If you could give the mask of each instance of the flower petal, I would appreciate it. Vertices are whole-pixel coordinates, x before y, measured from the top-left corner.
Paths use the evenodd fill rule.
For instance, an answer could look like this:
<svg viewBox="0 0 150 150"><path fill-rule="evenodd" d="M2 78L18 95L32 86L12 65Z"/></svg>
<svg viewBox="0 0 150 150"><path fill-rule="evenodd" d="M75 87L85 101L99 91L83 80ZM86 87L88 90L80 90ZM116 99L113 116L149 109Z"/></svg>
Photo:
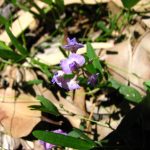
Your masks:
<svg viewBox="0 0 150 150"><path fill-rule="evenodd" d="M69 59L73 61L71 62L75 61L80 67L83 66L84 62L85 64L85 59L82 55L73 53L71 55L70 53Z"/></svg>
<svg viewBox="0 0 150 150"><path fill-rule="evenodd" d="M84 47L84 45L80 43L79 44L76 40L76 38L71 39L67 38L67 40L68 44L64 46L63 47L63 48L72 52L72 53L76 53L76 51L80 48Z"/></svg>
<svg viewBox="0 0 150 150"><path fill-rule="evenodd" d="M64 73L69 74L70 74L74 71L78 69L79 67L83 66L85 62L85 58L81 55L73 53L71 54L70 54L69 58L64 60L61 60L60 65L62 69L64 72Z"/></svg>

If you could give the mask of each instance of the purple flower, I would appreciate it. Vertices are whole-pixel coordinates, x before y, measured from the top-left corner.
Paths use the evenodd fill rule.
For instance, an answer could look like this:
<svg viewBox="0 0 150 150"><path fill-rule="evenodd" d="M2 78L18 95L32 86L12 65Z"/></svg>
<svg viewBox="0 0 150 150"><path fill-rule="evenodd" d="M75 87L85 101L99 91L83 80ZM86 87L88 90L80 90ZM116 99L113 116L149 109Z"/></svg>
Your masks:
<svg viewBox="0 0 150 150"><path fill-rule="evenodd" d="M61 60L60 64L62 68L62 70L65 72L63 73L70 74L74 71L78 69L79 67L83 66L85 62L85 58L81 55L73 53L71 54L70 54L69 58L64 60Z"/></svg>
<svg viewBox="0 0 150 150"><path fill-rule="evenodd" d="M74 90L80 88L80 87L75 79L65 78L64 77L64 72L62 71L57 71L59 72L55 73L52 79L52 83L54 84L55 83L62 88L63 88L67 90Z"/></svg>
<svg viewBox="0 0 150 150"><path fill-rule="evenodd" d="M97 74L92 74L92 75L88 77L88 84L91 84L93 87L98 81L98 79L99 73L95 73Z"/></svg>
<svg viewBox="0 0 150 150"><path fill-rule="evenodd" d="M84 47L84 45L80 43L79 44L76 40L76 38L71 39L67 38L67 40L68 44L64 46L63 47L63 48L72 52L72 53L76 53L76 51L80 48Z"/></svg>
<svg viewBox="0 0 150 150"><path fill-rule="evenodd" d="M41 145L43 145L45 150L50 150L56 146L56 145L51 144L40 140L41 141L39 141ZM59 129L52 131L52 132L60 134L66 135L68 134L60 129Z"/></svg>

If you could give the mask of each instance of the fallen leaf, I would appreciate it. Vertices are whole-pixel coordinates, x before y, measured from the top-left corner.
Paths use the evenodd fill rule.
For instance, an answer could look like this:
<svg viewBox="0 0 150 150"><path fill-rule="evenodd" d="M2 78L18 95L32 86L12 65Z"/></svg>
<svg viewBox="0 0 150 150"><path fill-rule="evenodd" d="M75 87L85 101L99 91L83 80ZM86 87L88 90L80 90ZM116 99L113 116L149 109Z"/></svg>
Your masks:
<svg viewBox="0 0 150 150"><path fill-rule="evenodd" d="M82 88L76 90L75 93L73 101L75 105L85 112L86 112L86 110L85 106L86 108L85 103L85 93L84 88L80 87Z"/></svg>
<svg viewBox="0 0 150 150"><path fill-rule="evenodd" d="M144 89L143 82L149 80L150 78L150 73L149 69L150 63L150 43L149 45L150 37L150 32L148 32L144 34L140 39L135 46L133 50L133 56L132 63L130 68L130 72L135 75L130 76L130 81L132 86L136 88L142 92L144 91Z"/></svg>
<svg viewBox="0 0 150 150"><path fill-rule="evenodd" d="M122 83L128 84L126 83L128 83L129 75L129 70L131 63L132 52L132 48L129 40L125 40L127 41L123 41L122 43L116 44L113 48L109 49L109 51L110 52L106 51L105 50L105 54L102 54L106 56L106 63L108 66L111 73L114 77L114 78ZM109 53L110 53L111 54L107 54Z"/></svg>
<svg viewBox="0 0 150 150"><path fill-rule="evenodd" d="M34 111L29 109L29 106L32 105L40 105L39 101L36 100L31 94L27 94L22 91L21 90L18 94L18 91L12 88L13 86L14 81L18 81L22 80L18 75L18 68L8 66L5 70L4 70L2 75L6 75L1 78L7 77L9 82L9 87L0 89L0 111L2 112L0 118L1 116L1 124L4 128L4 132L16 138L22 137L27 135L31 132L33 128L41 119L41 112L39 111ZM30 73L29 75L29 71L25 70L24 78L26 76L25 80L26 79L29 79L34 78L32 74Z"/></svg>

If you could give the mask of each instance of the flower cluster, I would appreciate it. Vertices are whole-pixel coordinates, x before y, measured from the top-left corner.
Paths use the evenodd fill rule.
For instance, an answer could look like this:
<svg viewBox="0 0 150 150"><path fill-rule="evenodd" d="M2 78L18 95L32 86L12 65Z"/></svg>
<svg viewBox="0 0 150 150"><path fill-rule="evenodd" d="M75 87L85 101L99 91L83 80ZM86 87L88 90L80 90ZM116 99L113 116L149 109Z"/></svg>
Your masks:
<svg viewBox="0 0 150 150"><path fill-rule="evenodd" d="M39 140L41 141L39 141L42 146L43 144L44 149L46 150L50 150L55 147L57 146L52 144ZM51 131L54 133L63 134L63 135L67 135L68 134L60 129L56 129L58 130Z"/></svg>
<svg viewBox="0 0 150 150"><path fill-rule="evenodd" d="M71 39L67 38L68 44L62 47L65 49L71 52L71 54L67 57L69 58L60 61L60 66L62 70L57 71L54 75L52 79L52 83L54 84L55 83L62 88L66 89L67 90L74 90L80 88L79 84L78 83L77 78L79 74L79 68L83 67L85 63L85 59L84 56L81 55L76 53L78 49L84 47L84 45L76 41L76 38ZM93 74L88 76L88 84L91 84L93 86L96 84L98 76L98 74ZM65 78L65 75L70 75L68 74L72 74L76 75L72 78Z"/></svg>

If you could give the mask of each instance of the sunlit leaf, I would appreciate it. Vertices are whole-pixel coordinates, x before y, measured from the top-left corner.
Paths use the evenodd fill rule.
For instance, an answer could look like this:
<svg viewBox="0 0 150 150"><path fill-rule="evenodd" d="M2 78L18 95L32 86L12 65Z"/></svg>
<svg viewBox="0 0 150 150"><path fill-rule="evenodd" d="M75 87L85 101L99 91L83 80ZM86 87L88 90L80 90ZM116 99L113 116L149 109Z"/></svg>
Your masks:
<svg viewBox="0 0 150 150"><path fill-rule="evenodd" d="M35 137L39 139L48 143L54 144L60 146L74 148L80 150L89 150L97 146L96 145L93 141L87 141L79 138L75 138L73 137L60 134L52 133L54 132L40 131L34 131L33 134Z"/></svg>
<svg viewBox="0 0 150 150"><path fill-rule="evenodd" d="M125 7L129 9L131 8L139 2L141 0L121 0L124 6Z"/></svg>
<svg viewBox="0 0 150 150"><path fill-rule="evenodd" d="M51 102L49 102L51 101L42 96L37 96L37 99L40 100L40 101L43 105L45 108L48 108L46 109L50 111L48 112L54 115L59 116L60 114L56 106Z"/></svg>
<svg viewBox="0 0 150 150"><path fill-rule="evenodd" d="M13 61L14 62L18 62L24 59L22 56L14 52L13 51L0 49L0 56L2 59L9 60L9 59Z"/></svg>
<svg viewBox="0 0 150 150"><path fill-rule="evenodd" d="M44 0L42 1L50 6L52 5L52 0Z"/></svg>
<svg viewBox="0 0 150 150"><path fill-rule="evenodd" d="M140 94L137 90L133 88L128 86L123 85L119 88L119 92L124 95L124 97L128 100L132 102L138 103L142 101L142 98Z"/></svg>
<svg viewBox="0 0 150 150"><path fill-rule="evenodd" d="M29 85L35 85L42 84L44 82L42 80L36 79L35 80L31 80L27 82Z"/></svg>
<svg viewBox="0 0 150 150"><path fill-rule="evenodd" d="M9 36L11 40L13 45L15 46L20 53L21 54L25 56L29 55L28 54L28 53L27 49L22 46L18 41L17 39L10 30L8 26L6 24L5 30L6 28L6 31Z"/></svg>
<svg viewBox="0 0 150 150"><path fill-rule="evenodd" d="M0 57L3 59L7 60L11 59L13 62L17 62L22 60L25 58L19 54L15 53L17 52L12 51L12 49L4 43L5 42L0 41Z"/></svg>
<svg viewBox="0 0 150 150"><path fill-rule="evenodd" d="M100 61L98 57L95 52L95 51L89 42L88 44L87 42L87 55L89 59L90 61L91 59L93 66L94 64L95 69L99 70L99 71L102 75L102 67L100 63Z"/></svg>
<svg viewBox="0 0 150 150"><path fill-rule="evenodd" d="M118 89L120 89L118 88L122 85L121 84L112 78L108 78L110 79L108 80L110 83L110 85L109 86L117 90Z"/></svg>
<svg viewBox="0 0 150 150"><path fill-rule="evenodd" d="M9 25L9 23L7 19L0 15L0 24L7 25L5 24Z"/></svg>

